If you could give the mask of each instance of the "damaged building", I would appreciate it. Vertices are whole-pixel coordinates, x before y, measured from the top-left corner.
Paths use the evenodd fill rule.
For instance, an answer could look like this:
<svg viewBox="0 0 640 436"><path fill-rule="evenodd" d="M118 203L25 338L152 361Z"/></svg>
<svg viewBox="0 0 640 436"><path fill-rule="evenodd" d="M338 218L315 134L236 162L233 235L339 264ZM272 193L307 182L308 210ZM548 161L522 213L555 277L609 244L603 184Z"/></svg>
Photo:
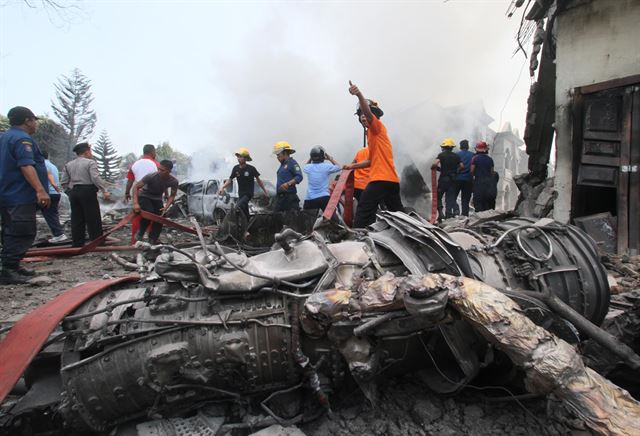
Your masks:
<svg viewBox="0 0 640 436"><path fill-rule="evenodd" d="M640 3L633 0L608 1L604 0L538 0L533 3L525 17L536 29L533 37L534 49L531 59L531 74L537 73L537 80L531 88L525 141L529 157L530 183L534 185L543 182L547 175L546 169L554 140L556 145L555 198L553 205L553 217L560 222L575 222L588 229L601 246L623 253L637 254L640 244L640 214L638 210L640 190L640 52L637 47L640 31L637 25L640 19Z"/></svg>

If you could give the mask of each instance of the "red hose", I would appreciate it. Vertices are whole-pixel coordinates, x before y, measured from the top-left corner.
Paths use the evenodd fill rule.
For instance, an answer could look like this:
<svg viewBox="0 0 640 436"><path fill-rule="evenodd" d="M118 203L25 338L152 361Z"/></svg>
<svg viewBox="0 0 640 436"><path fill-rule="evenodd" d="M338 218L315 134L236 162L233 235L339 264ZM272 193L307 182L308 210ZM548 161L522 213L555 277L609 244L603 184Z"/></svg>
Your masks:
<svg viewBox="0 0 640 436"><path fill-rule="evenodd" d="M431 169L431 193L432 199L431 214L430 223L433 224L436 222L437 218L438 197L437 192L437 173L436 169Z"/></svg>

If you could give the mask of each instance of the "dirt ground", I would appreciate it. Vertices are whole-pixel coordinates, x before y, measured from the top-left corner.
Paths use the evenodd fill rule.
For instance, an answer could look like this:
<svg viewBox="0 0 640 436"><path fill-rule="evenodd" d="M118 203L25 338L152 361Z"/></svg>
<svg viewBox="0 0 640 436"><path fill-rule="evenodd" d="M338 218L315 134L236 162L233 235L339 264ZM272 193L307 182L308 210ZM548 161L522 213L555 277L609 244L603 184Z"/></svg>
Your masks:
<svg viewBox="0 0 640 436"><path fill-rule="evenodd" d="M571 418L563 409L560 402L541 397L514 399L506 392L489 388L467 388L453 396L443 396L432 393L421 379L421 373L386 380L379 384L379 400L376 405L371 405L356 387L332 397L332 414L299 427L307 435L346 435L361 434L384 435L390 434L419 435L573 435L591 434L579 420ZM124 276L132 274L110 259L108 253L95 253L76 257L52 259L27 265L45 278L39 285L22 285L0 286L0 321L14 320L66 290L82 282L103 278ZM196 239L188 235L181 235L167 231L163 237L176 238L186 241ZM113 234L124 243L130 234L128 228ZM126 251L122 256L130 257L135 255Z"/></svg>

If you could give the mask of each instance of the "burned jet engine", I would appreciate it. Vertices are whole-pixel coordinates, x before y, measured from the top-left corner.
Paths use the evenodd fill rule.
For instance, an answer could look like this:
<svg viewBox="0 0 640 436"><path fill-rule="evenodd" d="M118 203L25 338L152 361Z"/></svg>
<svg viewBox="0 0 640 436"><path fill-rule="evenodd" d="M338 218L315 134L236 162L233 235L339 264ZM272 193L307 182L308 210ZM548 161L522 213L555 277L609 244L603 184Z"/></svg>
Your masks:
<svg viewBox="0 0 640 436"><path fill-rule="evenodd" d="M167 246L150 248L148 256L155 258L154 273L135 286L119 286L92 298L63 321L64 342L60 354L61 400L52 406L67 428L98 432L129 425L191 429L204 425L203 411L222 402L233 405L237 422L228 425L254 427L262 424L302 422L330 408L330 399L346 379L354 380L371 400L375 402L375 378L424 368L431 373L430 386L435 392L455 392L495 359L496 352L476 330L447 306L447 293L435 292L412 279L397 283L400 277L439 273L482 280L512 297L532 319L570 341L577 331L534 297L544 284L567 304L597 324L608 310L609 294L607 279L593 243L580 229L551 222L520 219L492 222L447 233L416 216L383 211L369 231L351 232L342 241L329 241L321 227L306 237L288 229L277 235L271 251L251 257L218 244L182 249ZM401 294L390 289L403 288Z"/></svg>

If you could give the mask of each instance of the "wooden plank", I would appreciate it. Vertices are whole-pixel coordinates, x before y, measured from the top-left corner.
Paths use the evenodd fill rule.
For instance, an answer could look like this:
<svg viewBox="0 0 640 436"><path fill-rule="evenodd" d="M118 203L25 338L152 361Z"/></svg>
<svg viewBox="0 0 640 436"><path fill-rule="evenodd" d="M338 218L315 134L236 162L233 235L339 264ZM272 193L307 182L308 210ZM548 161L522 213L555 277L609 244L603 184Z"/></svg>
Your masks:
<svg viewBox="0 0 640 436"><path fill-rule="evenodd" d="M617 216L618 236L617 245L618 253L627 253L629 246L629 172L619 172L618 182L617 203ZM620 166L627 166L630 164L631 144L631 131L632 87L625 94L623 100L622 116L623 120L622 129L622 138L620 152Z"/></svg>
<svg viewBox="0 0 640 436"><path fill-rule="evenodd" d="M576 191L580 162L580 156L582 156L582 146L584 133L583 130L584 96L578 91L575 95L572 102L572 147L573 151L572 156L572 175L571 208L570 217L575 219L579 206L579 196Z"/></svg>
<svg viewBox="0 0 640 436"><path fill-rule="evenodd" d="M629 206L629 246L630 254L636 255L640 249L640 86L634 86L632 96L631 123L630 139L631 157L631 168L636 167L636 171L629 172L630 183L629 194L630 201Z"/></svg>
<svg viewBox="0 0 640 436"><path fill-rule="evenodd" d="M599 165L580 165L578 173L577 185L610 187L615 188L620 184L620 179L626 177L625 174L620 174L619 168Z"/></svg>
<svg viewBox="0 0 640 436"><path fill-rule="evenodd" d="M597 92L613 88L622 87L638 84L640 83L640 74L621 78L615 79L595 84L583 86L576 89L582 94L588 94Z"/></svg>
<svg viewBox="0 0 640 436"><path fill-rule="evenodd" d="M590 165L602 165L606 166L617 167L616 168L620 166L620 157L605 157L599 156L583 155L581 159L580 163Z"/></svg>

